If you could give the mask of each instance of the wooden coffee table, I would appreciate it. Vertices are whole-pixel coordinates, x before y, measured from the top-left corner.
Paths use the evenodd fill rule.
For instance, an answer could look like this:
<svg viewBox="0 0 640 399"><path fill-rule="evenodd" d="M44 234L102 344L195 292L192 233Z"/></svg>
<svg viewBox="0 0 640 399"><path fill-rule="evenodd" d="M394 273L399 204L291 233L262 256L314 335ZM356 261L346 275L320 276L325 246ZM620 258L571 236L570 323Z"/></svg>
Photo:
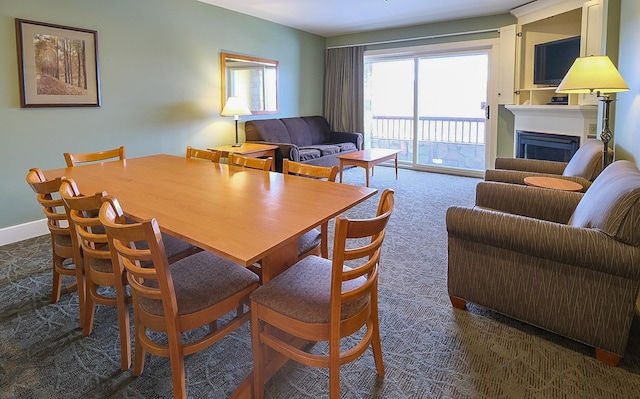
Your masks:
<svg viewBox="0 0 640 399"><path fill-rule="evenodd" d="M207 148L208 150L221 152L221 158L228 158L230 153L234 153L250 157L260 157L264 156L273 158L271 170L275 172L275 151L278 147L276 145L272 145L256 143L244 143L238 147L231 145L226 145Z"/></svg>
<svg viewBox="0 0 640 399"><path fill-rule="evenodd" d="M531 176L523 178L526 185L530 186L553 189L567 191L581 191L583 187L581 184L571 181L557 178L540 176Z"/></svg>
<svg viewBox="0 0 640 399"><path fill-rule="evenodd" d="M398 161L397 154L401 151L397 150L373 148L336 156L340 161L340 181L342 183L344 167L349 165L362 167L365 168L366 174L366 186L369 187L369 169L371 169L371 174L373 177L373 167L376 165L388 160L395 159L395 165L396 179L398 179Z"/></svg>

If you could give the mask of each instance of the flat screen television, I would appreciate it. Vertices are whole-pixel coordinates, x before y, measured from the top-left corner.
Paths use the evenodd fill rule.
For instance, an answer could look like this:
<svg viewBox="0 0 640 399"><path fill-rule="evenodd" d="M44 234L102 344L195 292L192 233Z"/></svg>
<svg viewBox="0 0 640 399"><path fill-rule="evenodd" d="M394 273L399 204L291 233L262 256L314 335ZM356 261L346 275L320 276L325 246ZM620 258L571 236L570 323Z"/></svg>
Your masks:
<svg viewBox="0 0 640 399"><path fill-rule="evenodd" d="M533 84L558 85L562 80L572 65L576 58L580 57L580 36L568 38L534 45L534 73Z"/></svg>

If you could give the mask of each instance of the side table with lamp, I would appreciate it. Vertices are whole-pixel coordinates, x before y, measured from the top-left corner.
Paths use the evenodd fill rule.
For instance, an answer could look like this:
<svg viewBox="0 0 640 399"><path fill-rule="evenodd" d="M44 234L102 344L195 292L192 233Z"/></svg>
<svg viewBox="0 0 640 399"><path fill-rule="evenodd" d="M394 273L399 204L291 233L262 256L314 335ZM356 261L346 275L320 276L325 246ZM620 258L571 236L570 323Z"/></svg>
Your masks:
<svg viewBox="0 0 640 399"><path fill-rule="evenodd" d="M274 145L261 144L257 143L240 143L239 139L238 122L240 116L253 114L245 101L241 97L228 97L220 116L233 116L235 123L235 144L209 147L208 150L221 152L221 158L228 158L230 153L235 153L247 156L256 157L260 157L264 156L273 158L272 170L275 170L275 151L278 147Z"/></svg>
<svg viewBox="0 0 640 399"><path fill-rule="evenodd" d="M242 145L239 141L239 137L238 126L239 116L249 115L253 114L250 109L244 100L238 97L229 97L226 102L221 113L221 116L233 116L235 123L235 137L236 141L235 144L232 144L233 147L241 147Z"/></svg>

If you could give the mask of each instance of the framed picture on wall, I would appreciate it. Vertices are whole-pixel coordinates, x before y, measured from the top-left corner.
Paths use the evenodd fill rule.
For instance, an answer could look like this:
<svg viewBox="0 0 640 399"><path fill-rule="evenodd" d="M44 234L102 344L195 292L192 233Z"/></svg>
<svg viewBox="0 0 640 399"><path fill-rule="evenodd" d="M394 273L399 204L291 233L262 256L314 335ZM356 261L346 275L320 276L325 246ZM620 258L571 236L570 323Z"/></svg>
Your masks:
<svg viewBox="0 0 640 399"><path fill-rule="evenodd" d="M100 107L100 91L97 37L96 31L20 19L16 19L16 31L19 68L21 108L40 107Z"/></svg>

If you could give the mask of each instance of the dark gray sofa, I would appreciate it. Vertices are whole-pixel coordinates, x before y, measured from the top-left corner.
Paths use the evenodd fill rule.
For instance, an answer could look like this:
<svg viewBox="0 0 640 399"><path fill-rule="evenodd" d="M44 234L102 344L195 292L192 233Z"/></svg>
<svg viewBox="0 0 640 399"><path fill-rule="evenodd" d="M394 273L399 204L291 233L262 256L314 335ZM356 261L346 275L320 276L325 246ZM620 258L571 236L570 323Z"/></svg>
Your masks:
<svg viewBox="0 0 640 399"><path fill-rule="evenodd" d="M339 165L338 155L361 150L363 146L363 137L362 133L332 131L326 119L321 116L305 116L303 117L295 117L275 119L253 120L245 122L245 133L247 142L253 142L277 145L275 164L277 171L282 171L282 160L286 158L296 162L325 166Z"/></svg>

